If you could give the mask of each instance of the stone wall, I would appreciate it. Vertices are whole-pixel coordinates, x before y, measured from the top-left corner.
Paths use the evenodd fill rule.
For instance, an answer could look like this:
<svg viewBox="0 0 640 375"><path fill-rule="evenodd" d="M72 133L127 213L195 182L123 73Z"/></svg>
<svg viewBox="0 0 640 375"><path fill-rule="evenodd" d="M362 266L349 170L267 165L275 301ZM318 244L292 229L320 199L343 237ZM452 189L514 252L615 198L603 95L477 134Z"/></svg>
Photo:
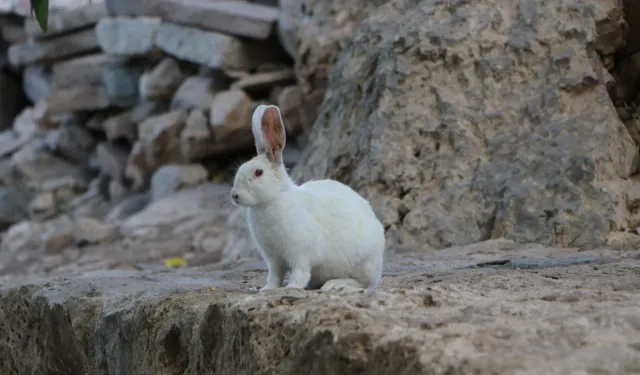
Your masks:
<svg viewBox="0 0 640 375"><path fill-rule="evenodd" d="M224 186L229 184L237 166L255 152L250 126L251 113L260 103L274 103L280 106L286 123L289 140L284 158L289 168L295 165L306 142L305 137L315 118L315 104L308 106L295 78L293 57L281 46L276 30L279 8L273 1L122 1L111 0L71 4L52 3L48 33L43 33L34 18L19 16L19 7L0 21L3 37L6 42L4 68L15 81L11 91L3 90L0 107L0 178L3 183L0 194L0 230L7 230L0 252L0 268L15 269L41 258L65 254L72 248L109 242L120 236L150 237L129 226L120 227L128 217L178 190L205 183L218 193L209 197L218 213L226 212ZM226 237L226 223L220 218L216 237ZM222 239L207 248L215 253L224 246ZM27 96L29 104L16 105L10 100ZM0 86L10 87L0 74ZM198 228L213 224L203 219ZM173 204L167 212L183 209ZM198 193L190 198L200 202Z"/></svg>

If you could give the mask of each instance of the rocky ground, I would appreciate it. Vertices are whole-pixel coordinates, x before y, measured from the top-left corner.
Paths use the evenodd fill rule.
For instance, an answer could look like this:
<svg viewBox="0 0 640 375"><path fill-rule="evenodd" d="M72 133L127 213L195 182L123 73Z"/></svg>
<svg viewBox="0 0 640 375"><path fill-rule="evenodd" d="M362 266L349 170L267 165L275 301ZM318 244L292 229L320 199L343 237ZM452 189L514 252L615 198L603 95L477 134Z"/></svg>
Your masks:
<svg viewBox="0 0 640 375"><path fill-rule="evenodd" d="M351 373L388 374L640 374L640 258L637 253L597 250L579 252L536 245L517 245L507 240L492 241L427 253L394 255L388 259L382 284L375 293L354 290L249 292L248 288L264 284L266 273L262 262L241 262L222 270L212 266L183 270L146 270L92 271L81 275L2 282L0 289L0 350L2 373L35 373L236 374L297 373L340 374Z"/></svg>

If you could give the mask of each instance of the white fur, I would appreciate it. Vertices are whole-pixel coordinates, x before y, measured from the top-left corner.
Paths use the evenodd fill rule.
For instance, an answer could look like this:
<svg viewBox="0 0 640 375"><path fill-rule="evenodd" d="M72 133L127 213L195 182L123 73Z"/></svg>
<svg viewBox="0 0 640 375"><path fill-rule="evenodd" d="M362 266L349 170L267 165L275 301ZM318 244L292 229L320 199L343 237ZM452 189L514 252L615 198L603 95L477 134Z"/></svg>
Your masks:
<svg viewBox="0 0 640 375"><path fill-rule="evenodd" d="M248 220L250 232L268 266L269 271L266 284L261 290L281 287L286 272L290 271L288 288L321 288L329 279L334 283L344 278L346 284L356 284L363 288L375 289L381 278L385 245L384 229L368 202L348 186L333 180L310 181L298 186L289 177L282 163L271 161L264 151L270 146L265 144L260 125L263 113L269 107L262 105L255 110L252 124L258 155L241 166L236 175L231 193L237 204L248 208ZM263 169L263 175L257 178L254 174L256 169ZM284 127L280 119L283 136L282 143L284 146Z"/></svg>

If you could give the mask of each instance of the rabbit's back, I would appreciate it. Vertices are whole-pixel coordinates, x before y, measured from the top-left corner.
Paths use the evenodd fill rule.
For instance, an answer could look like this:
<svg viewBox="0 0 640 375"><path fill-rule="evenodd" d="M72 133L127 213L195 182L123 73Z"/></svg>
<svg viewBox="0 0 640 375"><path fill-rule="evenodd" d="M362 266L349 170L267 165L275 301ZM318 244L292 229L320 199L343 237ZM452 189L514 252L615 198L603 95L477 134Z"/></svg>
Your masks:
<svg viewBox="0 0 640 375"><path fill-rule="evenodd" d="M339 182L331 180L317 180L307 182L301 186L304 197L304 205L308 215L317 225L325 241L324 259L316 265L312 273L312 283L321 284L328 280L336 278L343 278L347 275L365 284L377 284L381 273L385 243L384 229L377 218L368 201L363 198L351 188Z"/></svg>

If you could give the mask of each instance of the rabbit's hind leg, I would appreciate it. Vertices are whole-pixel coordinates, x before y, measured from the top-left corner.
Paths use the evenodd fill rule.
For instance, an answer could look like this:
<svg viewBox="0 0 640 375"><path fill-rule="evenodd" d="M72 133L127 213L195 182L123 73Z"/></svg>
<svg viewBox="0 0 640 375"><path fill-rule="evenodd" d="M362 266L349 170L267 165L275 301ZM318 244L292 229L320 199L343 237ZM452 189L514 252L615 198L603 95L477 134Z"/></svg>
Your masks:
<svg viewBox="0 0 640 375"><path fill-rule="evenodd" d="M289 277L289 281L285 288L305 289L309 283L311 279L311 272L308 267L297 266L294 268L292 268Z"/></svg>

